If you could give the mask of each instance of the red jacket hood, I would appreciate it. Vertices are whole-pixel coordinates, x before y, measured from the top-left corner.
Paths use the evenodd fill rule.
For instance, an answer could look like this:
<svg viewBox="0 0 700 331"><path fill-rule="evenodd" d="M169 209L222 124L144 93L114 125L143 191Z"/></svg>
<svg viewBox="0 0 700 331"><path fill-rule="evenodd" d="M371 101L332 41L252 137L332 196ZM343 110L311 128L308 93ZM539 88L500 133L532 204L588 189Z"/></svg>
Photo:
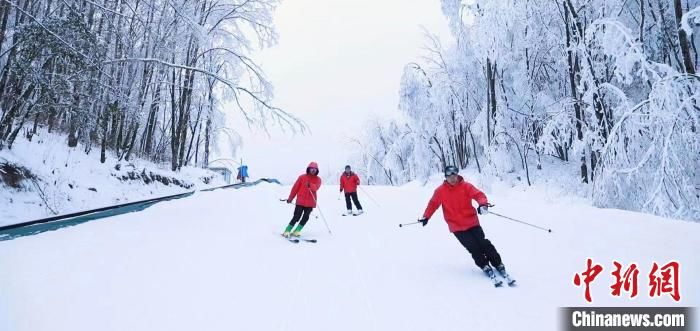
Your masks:
<svg viewBox="0 0 700 331"><path fill-rule="evenodd" d="M306 169L306 174L310 174L309 168L313 168L317 169L316 174L312 176L318 176L319 172L318 164L315 162L310 162Z"/></svg>

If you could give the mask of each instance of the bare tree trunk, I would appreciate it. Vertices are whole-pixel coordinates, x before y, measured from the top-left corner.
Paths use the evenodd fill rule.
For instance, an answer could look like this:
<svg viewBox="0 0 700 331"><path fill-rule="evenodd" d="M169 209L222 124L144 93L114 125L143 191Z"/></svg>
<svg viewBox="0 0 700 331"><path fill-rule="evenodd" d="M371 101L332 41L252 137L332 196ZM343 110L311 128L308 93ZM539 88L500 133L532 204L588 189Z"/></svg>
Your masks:
<svg viewBox="0 0 700 331"><path fill-rule="evenodd" d="M177 156L177 169L179 170L182 166L184 162L184 157L187 139L187 129L188 127L191 108L193 88L195 72L186 68L185 73L184 85L180 97L179 110L180 114L179 127L179 148ZM199 48L192 42L190 42L191 47L187 57L187 62L189 66L195 66L197 61L196 56Z"/></svg>
<svg viewBox="0 0 700 331"><path fill-rule="evenodd" d="M2 45L4 44L7 28L7 24L10 12L12 7L10 5L7 1L4 1L0 2L0 50L2 49Z"/></svg>
<svg viewBox="0 0 700 331"><path fill-rule="evenodd" d="M55 107L51 106L49 106L49 112L47 121L48 131L50 133L52 132L54 127L56 118L58 115L58 113Z"/></svg>
<svg viewBox="0 0 700 331"><path fill-rule="evenodd" d="M13 131L9 136L7 140L8 149L11 149L14 142L20 130L21 130L30 114L35 104L33 101L28 107L21 119L18 125L17 125Z"/></svg>
<svg viewBox="0 0 700 331"><path fill-rule="evenodd" d="M101 121L101 145L100 162L105 164L106 158L106 151L108 138L108 130L109 116L111 113L110 109L111 105L108 105L103 109Z"/></svg>
<svg viewBox="0 0 700 331"><path fill-rule="evenodd" d="M81 87L76 85L73 90L72 102L69 119L69 125L68 146L73 147L77 146L78 142L78 135L80 116L80 96L78 92Z"/></svg>
<svg viewBox="0 0 700 331"><path fill-rule="evenodd" d="M22 106L28 102L34 91L34 84L31 85L26 89L22 93L21 86L22 82L18 81L17 80L13 94L17 97L12 98L10 108L7 112L4 117L0 123L0 142L8 138L12 131L15 118L21 115L20 113Z"/></svg>
<svg viewBox="0 0 700 331"><path fill-rule="evenodd" d="M209 165L210 147L211 125L211 115L210 113L207 117L205 133L205 144L203 162L204 167L208 167Z"/></svg>
<svg viewBox="0 0 700 331"><path fill-rule="evenodd" d="M436 136L433 136L432 139L440 151L440 159L442 168L446 167L447 163L447 162L443 147L441 145Z"/></svg>
<svg viewBox="0 0 700 331"><path fill-rule="evenodd" d="M478 155L476 151L476 145L474 137L472 132L470 128L468 126L467 129L471 139L474 157L477 165L478 172L481 173L481 169L479 160Z"/></svg>
<svg viewBox="0 0 700 331"><path fill-rule="evenodd" d="M191 134L190 140L185 159L185 166L187 166L188 165L191 158L191 154L192 148L197 131L197 127L199 126L200 119L202 111L202 105L200 102L198 109L197 116L194 123L190 126Z"/></svg>
<svg viewBox="0 0 700 331"><path fill-rule="evenodd" d="M573 105L575 114L577 138L579 141L583 140L583 125L584 121L577 84L577 78L580 74L580 66L578 56L572 49L572 46L578 42L577 32L573 31L574 28L573 15L570 11L570 3L565 0L564 5L565 13L564 17L566 26L566 34L568 69L571 94L573 101ZM585 151L580 159L581 165L581 178L584 183L588 183L588 175Z"/></svg>
<svg viewBox="0 0 700 331"><path fill-rule="evenodd" d="M178 160L177 156L178 154L179 141L178 118L177 114L178 108L177 104L175 100L175 69L172 73L171 83L171 87L170 91L171 95L171 156L171 170L173 171L177 170L178 166L177 162Z"/></svg>
<svg viewBox="0 0 700 331"><path fill-rule="evenodd" d="M695 69L690 52L690 46L687 34L685 30L681 29L681 19L683 15L683 11L682 7L681 0L673 0L674 5L676 21L678 29L678 35L685 72L691 74L695 74Z"/></svg>
<svg viewBox="0 0 700 331"><path fill-rule="evenodd" d="M117 138L116 142L114 146L115 152L116 152L118 157L121 159L122 151L122 143L124 135L123 135L125 120L125 115L117 109L116 110L116 114L118 115L114 116L119 118L119 127L117 131Z"/></svg>
<svg viewBox="0 0 700 331"><path fill-rule="evenodd" d="M125 160L129 162L130 158L135 142L137 133L139 128L139 124L137 122L134 126L130 141L127 148L125 148L127 152L126 153Z"/></svg>
<svg viewBox="0 0 700 331"><path fill-rule="evenodd" d="M145 137L145 142L144 151L147 156L151 155L153 144L153 137L155 132L156 124L156 120L157 114L159 110L161 95L161 87L159 83L155 88L153 99L151 103L150 109L147 122L146 127L144 131Z"/></svg>
<svg viewBox="0 0 700 331"><path fill-rule="evenodd" d="M645 16L645 4L644 0L640 0L638 1L640 8L640 17L639 32L639 36L638 38L643 48L644 42L644 36Z"/></svg>
<svg viewBox="0 0 700 331"><path fill-rule="evenodd" d="M114 100L114 105L109 108L110 110L111 123L110 128L111 132L110 133L109 146L116 151L117 141L119 122L119 117L118 102Z"/></svg>
<svg viewBox="0 0 700 331"><path fill-rule="evenodd" d="M0 101L3 101L7 97L5 89L9 81L14 80L10 78L12 65L16 56L17 47L12 47L8 55L7 60L3 69L2 76L0 79ZM28 6L31 1L26 1L23 6L23 10L15 10L14 26L21 26L28 16L23 13L26 13L28 9ZM7 9L8 15L11 8L7 1L2 1L2 4L8 5ZM21 84L17 82L19 89L17 89L17 95L21 90ZM15 43L15 39L13 36L10 44ZM2 127L0 125L0 131L2 131ZM12 98L11 94L9 97Z"/></svg>
<svg viewBox="0 0 700 331"><path fill-rule="evenodd" d="M661 23L661 30L666 37L667 54L668 64L673 67L675 67L671 59L671 54L676 61L679 66L683 66L682 60L678 58L678 53L677 46L671 34L676 32L676 30L669 31L669 27L672 27L672 24L669 24L666 19L666 9L667 1L658 1L659 11L660 15L659 16Z"/></svg>
<svg viewBox="0 0 700 331"><path fill-rule="evenodd" d="M194 165L197 166L199 165L198 160L199 150L202 133L201 135L202 125L202 124L200 121L199 125L196 144L195 147L195 152L194 156L195 160L194 161Z"/></svg>
<svg viewBox="0 0 700 331"><path fill-rule="evenodd" d="M30 143L32 139L35 134L37 133L39 120L40 118L40 112L36 112L34 119L34 124L31 130L27 135L26 139L27 138Z"/></svg>
<svg viewBox="0 0 700 331"><path fill-rule="evenodd" d="M208 80L208 85L209 89L208 94L208 100L207 117L205 131L205 144L203 162L203 167L205 168L209 166L210 143L211 127L211 118L214 111L214 105L213 90L214 82L210 77Z"/></svg>
<svg viewBox="0 0 700 331"><path fill-rule="evenodd" d="M78 120L74 117L78 117L75 115L76 114L72 115L69 121L69 125L70 125L69 129L68 144L69 147L76 147L78 142L77 129L78 131Z"/></svg>
<svg viewBox="0 0 700 331"><path fill-rule="evenodd" d="M497 107L496 101L495 90L495 69L496 65L495 62L492 66L490 58L487 58L487 66L486 70L487 82L487 98L488 102L487 115L487 144L490 146L494 135L495 127L496 106Z"/></svg>
<svg viewBox="0 0 700 331"><path fill-rule="evenodd" d="M180 144L178 153L177 157L178 161L177 160L178 164L177 169L180 170L184 163L184 152L186 147L187 141L187 126L183 127L181 125L180 130ZM186 124L188 122L189 116L188 116L182 121ZM189 115L189 109L186 114Z"/></svg>

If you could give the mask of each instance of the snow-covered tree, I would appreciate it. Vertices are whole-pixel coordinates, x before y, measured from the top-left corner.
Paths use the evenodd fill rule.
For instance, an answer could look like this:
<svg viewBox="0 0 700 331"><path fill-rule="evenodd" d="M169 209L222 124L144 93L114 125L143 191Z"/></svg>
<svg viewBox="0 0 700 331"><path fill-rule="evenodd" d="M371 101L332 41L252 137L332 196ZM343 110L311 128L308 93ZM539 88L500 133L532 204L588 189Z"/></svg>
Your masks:
<svg viewBox="0 0 700 331"><path fill-rule="evenodd" d="M206 165L212 144L223 131L222 100L232 100L247 121L264 129L272 123L303 131L303 124L292 115L271 105L272 89L262 70L249 56L255 47L268 47L277 41L272 24L272 13L278 4L277 0L254 0L196 1L184 0L60 1L8 0L0 3L0 148L11 147L21 129L32 126L25 134L30 139L39 127L67 133L67 147L75 147L81 141L88 154L94 145L100 145L100 159L105 162L108 149L119 159L128 159L135 155L170 164L174 171L187 164Z"/></svg>
<svg viewBox="0 0 700 331"><path fill-rule="evenodd" d="M700 1L543 0L505 1L470 0L442 0L441 5L455 41L446 47L428 33L425 58L406 65L401 81L399 109L405 117L404 141L414 143L401 157L409 161L410 176L400 181L422 178L449 163L499 176L514 172L531 183L531 171L542 169L542 156L552 156L577 168L579 182L591 184L591 196L597 205L631 209L684 218L700 219L700 181L694 171L700 164L698 124L700 109L698 103L697 42L693 35L700 22ZM376 129L368 132L369 153L389 150L381 144L371 143L382 139ZM394 173L400 168L387 161L385 171Z"/></svg>

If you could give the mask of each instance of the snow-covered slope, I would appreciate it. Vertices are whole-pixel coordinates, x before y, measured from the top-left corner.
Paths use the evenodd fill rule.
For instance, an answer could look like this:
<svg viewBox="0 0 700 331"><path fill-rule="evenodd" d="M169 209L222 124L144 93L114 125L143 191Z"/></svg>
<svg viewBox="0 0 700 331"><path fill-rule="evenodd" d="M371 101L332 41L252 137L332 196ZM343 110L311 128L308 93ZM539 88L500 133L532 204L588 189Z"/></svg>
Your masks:
<svg viewBox="0 0 700 331"><path fill-rule="evenodd" d="M0 181L0 226L62 214L180 193L196 189L222 185L226 184L218 174L200 168L185 167L179 172L172 172L165 166L138 159L121 162L110 152L104 164L99 162L99 146L95 147L90 154L84 153L84 146L80 145L75 148L67 148L64 136L41 131L32 141L19 138L11 150L6 149L0 150L0 164L9 163L22 166L36 176L36 181L25 180L21 189L7 187Z"/></svg>
<svg viewBox="0 0 700 331"><path fill-rule="evenodd" d="M357 217L341 217L344 205L334 186L323 186L319 198L320 208L333 232L330 236L317 208L305 229L305 235L319 239L317 244L289 242L278 236L291 217L292 206L278 201L290 188L267 183L246 189L199 192L190 198L161 203L138 213L132 213L0 243L0 330L24 331L59 330L508 330L557 330L559 306L585 306L584 288L573 286L573 275L584 271L587 257L606 268L592 285L593 306L698 306L700 302L700 266L697 257L700 224L623 211L597 209L579 200L563 200L536 190L525 192L493 186L487 193L497 212L553 229L551 234L489 215L481 218L487 236L497 246L511 274L518 279L519 287L497 289L477 270L466 251L448 231L439 211L426 227L414 226L399 228L397 223L412 222L421 215L436 183L424 187L415 182L402 187L365 187L359 193L367 213ZM664 264L672 260L681 262L681 302L675 302L667 295L651 298L648 294L648 274L653 262ZM639 295L634 299L610 296L612 260L627 266L634 262L639 266Z"/></svg>

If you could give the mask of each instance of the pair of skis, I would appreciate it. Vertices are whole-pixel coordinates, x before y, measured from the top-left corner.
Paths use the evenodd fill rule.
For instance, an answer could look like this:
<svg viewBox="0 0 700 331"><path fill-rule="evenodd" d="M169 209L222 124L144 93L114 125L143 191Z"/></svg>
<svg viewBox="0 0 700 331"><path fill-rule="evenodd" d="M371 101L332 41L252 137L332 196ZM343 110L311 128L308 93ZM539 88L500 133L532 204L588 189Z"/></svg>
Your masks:
<svg viewBox="0 0 700 331"><path fill-rule="evenodd" d="M512 278L509 274L505 273L504 275L497 271L493 271L491 275L487 275L492 281L495 288L503 287L504 280L509 287L516 287L516 280ZM301 242L313 243L317 243L317 239L306 238L302 237L283 237L283 238L292 243L297 244ZM501 278L496 276L496 272L498 272Z"/></svg>
<svg viewBox="0 0 700 331"><path fill-rule="evenodd" d="M351 216L349 215L355 216L359 216L365 213L363 212L365 211L360 210L359 209L357 213L350 212L348 213L349 212L342 213L342 216Z"/></svg>
<svg viewBox="0 0 700 331"><path fill-rule="evenodd" d="M289 241L293 243L299 243L303 241L304 242L313 243L317 243L317 241L316 239L300 238L288 238L288 242Z"/></svg>
<svg viewBox="0 0 700 331"><path fill-rule="evenodd" d="M502 278L502 279L496 276L497 271L490 275L491 276L487 275L493 281L494 287L498 288L503 286L503 281L505 280L509 287L515 287L516 285L516 280L510 277L507 273L503 274L499 273Z"/></svg>
<svg viewBox="0 0 700 331"><path fill-rule="evenodd" d="M287 237L281 236L285 239L290 242L298 244L298 243L302 242L313 243L317 243L317 239L306 238L302 237Z"/></svg>

